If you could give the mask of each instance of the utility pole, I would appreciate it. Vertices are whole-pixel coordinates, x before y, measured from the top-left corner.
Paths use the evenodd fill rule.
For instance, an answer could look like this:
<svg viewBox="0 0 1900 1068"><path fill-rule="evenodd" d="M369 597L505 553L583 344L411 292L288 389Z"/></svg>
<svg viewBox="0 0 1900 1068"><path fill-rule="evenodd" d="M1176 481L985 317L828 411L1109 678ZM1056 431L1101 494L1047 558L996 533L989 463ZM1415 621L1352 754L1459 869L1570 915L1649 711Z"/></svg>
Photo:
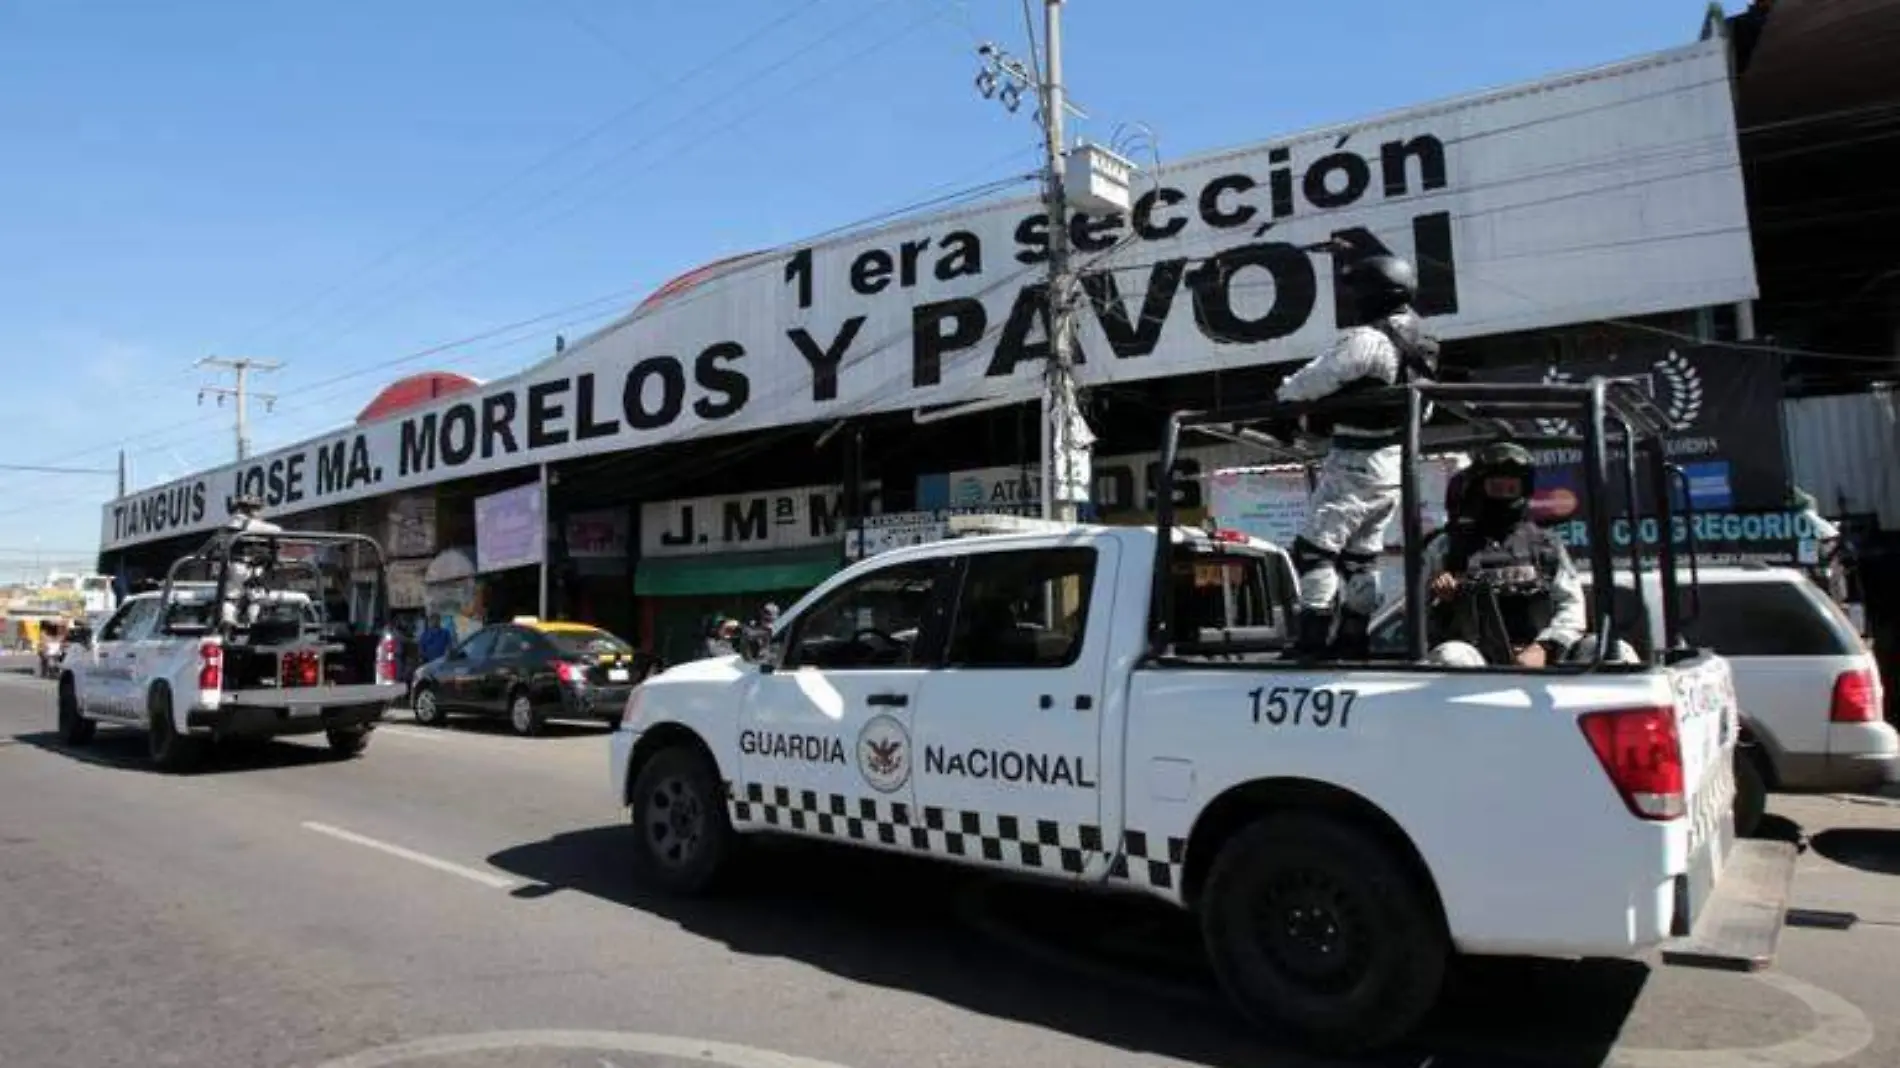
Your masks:
<svg viewBox="0 0 1900 1068"><path fill-rule="evenodd" d="M1074 375L1074 278L1070 265L1069 215L1066 194L1065 100L1062 73L1061 11L1063 0L1044 0L1046 68L1042 83L1042 111L1046 157L1045 202L1049 220L1050 245L1048 291L1051 357L1047 364L1043 405L1042 505L1043 517L1071 523L1077 519L1076 504L1087 499L1088 466L1085 443L1076 442L1074 432L1081 418Z"/></svg>
<svg viewBox="0 0 1900 1068"><path fill-rule="evenodd" d="M1063 82L1061 24L1062 0L1043 0L1045 56L1038 71L988 43L978 48L985 65L975 82L984 97L998 96L1007 110L1015 112L1024 88L1036 89L1045 151L1043 193L1049 236L1047 288L1049 344L1040 408L1040 498L1042 517L1071 523L1077 519L1077 505L1088 501L1091 478L1089 455L1093 437L1083 420L1075 374L1075 359L1078 301L1070 238L1069 156L1063 122L1071 107ZM1096 146L1082 147L1088 190L1084 195L1083 209L1107 214L1127 210L1126 183L1133 166ZM1119 185L1119 196L1103 194L1104 179L1109 190Z"/></svg>
<svg viewBox="0 0 1900 1068"><path fill-rule="evenodd" d="M234 399L235 420L236 458L241 462L249 457L250 447L248 420L248 401L253 398L263 401L268 411L274 404L277 395L252 393L247 386L250 372L273 372L284 366L280 362L241 358L224 358L207 356L196 363L197 367L210 367L233 372L234 382L232 387L206 386L199 389L198 398L200 405L206 396L214 396L221 407L227 397Z"/></svg>

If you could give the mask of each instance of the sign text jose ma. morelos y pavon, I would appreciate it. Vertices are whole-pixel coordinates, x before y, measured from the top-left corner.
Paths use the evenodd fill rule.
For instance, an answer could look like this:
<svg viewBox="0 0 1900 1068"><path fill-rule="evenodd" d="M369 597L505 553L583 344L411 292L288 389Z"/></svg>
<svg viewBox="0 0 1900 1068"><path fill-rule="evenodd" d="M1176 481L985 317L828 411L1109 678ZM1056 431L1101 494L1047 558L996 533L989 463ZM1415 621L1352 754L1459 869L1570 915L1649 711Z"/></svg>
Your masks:
<svg viewBox="0 0 1900 1068"><path fill-rule="evenodd" d="M1072 231L1087 300L1080 336L1082 384L1151 378L1311 357L1339 326L1330 259L1300 249L1332 236L1414 257L1422 271L1421 307L1448 338L1750 299L1756 292L1724 52L1708 42L1624 64L1175 164L1154 174L1125 217L1076 217ZM212 527L234 493L258 493L278 515L484 472L718 434L979 398L1036 396L1047 340L1040 283L1049 225L1033 200L1014 200L738 261L569 349L563 358L474 392L132 495L105 506L101 539L107 550Z"/></svg>

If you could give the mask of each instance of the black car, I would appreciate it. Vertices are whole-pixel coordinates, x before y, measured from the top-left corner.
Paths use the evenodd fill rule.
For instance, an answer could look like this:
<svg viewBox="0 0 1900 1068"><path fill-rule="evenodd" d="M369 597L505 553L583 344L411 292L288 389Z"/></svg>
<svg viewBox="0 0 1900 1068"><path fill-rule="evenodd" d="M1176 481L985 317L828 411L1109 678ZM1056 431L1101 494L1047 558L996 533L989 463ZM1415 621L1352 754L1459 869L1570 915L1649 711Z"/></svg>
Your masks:
<svg viewBox="0 0 1900 1068"><path fill-rule="evenodd" d="M461 642L444 657L419 667L411 685L411 706L418 723L441 726L451 714L507 716L517 734L538 735L549 718L588 719L617 723L632 688L657 668L653 659L609 632L588 625L519 619L485 627Z"/></svg>

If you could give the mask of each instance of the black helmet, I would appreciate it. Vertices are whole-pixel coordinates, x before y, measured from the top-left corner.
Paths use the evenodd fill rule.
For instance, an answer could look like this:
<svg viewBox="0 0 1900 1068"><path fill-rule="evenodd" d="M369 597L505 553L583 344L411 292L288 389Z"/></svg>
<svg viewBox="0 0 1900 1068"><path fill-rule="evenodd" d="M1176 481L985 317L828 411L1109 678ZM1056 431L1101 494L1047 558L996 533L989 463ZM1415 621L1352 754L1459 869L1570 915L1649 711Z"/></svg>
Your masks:
<svg viewBox="0 0 1900 1068"><path fill-rule="evenodd" d="M1529 451L1515 442L1503 441L1485 445L1477 451L1470 466L1461 472L1464 502L1470 518L1485 526L1514 526L1527 516L1535 482L1535 463ZM1515 480L1515 485L1507 496L1494 493L1500 479Z"/></svg>
<svg viewBox="0 0 1900 1068"><path fill-rule="evenodd" d="M1391 314L1412 304L1416 297L1418 285L1417 273L1412 264L1403 258L1387 254L1379 254L1356 259L1346 264L1342 272L1343 280L1361 314L1369 318L1376 318Z"/></svg>

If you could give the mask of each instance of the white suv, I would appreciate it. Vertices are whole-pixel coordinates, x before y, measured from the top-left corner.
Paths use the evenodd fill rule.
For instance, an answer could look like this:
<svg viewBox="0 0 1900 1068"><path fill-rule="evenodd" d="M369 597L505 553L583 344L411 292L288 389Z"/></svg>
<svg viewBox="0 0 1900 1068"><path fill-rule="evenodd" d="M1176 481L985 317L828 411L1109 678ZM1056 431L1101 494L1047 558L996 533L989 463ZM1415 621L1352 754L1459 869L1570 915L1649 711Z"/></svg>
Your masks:
<svg viewBox="0 0 1900 1068"><path fill-rule="evenodd" d="M1742 803L1736 812L1738 829L1746 831L1760 815L1756 802L1764 790L1863 792L1900 780L1900 734L1883 717L1883 687L1875 660L1846 613L1798 570L1761 566L1700 567L1695 589L1690 591L1686 567L1681 572L1685 630L1691 645L1711 648L1730 662L1745 728L1737 766ZM1618 636L1647 657L1653 635L1662 632L1660 577L1652 568L1643 571L1646 613L1638 614L1630 572L1618 571L1614 609ZM1403 615L1390 609L1374 628L1375 650L1403 648Z"/></svg>
<svg viewBox="0 0 1900 1068"><path fill-rule="evenodd" d="M1751 729L1752 752L1770 787L1793 790L1857 791L1874 789L1900 778L1900 735L1884 718L1884 692L1876 662L1845 611L1801 573L1789 568L1725 567L1701 569L1696 590L1684 593L1686 629L1693 644L1710 647L1730 661L1743 714ZM1661 599L1656 574L1645 573L1647 601L1652 607L1648 630L1627 636L1643 650L1659 622ZM1629 575L1619 575L1619 603L1627 595ZM1634 614L1621 602L1616 606L1619 622Z"/></svg>

